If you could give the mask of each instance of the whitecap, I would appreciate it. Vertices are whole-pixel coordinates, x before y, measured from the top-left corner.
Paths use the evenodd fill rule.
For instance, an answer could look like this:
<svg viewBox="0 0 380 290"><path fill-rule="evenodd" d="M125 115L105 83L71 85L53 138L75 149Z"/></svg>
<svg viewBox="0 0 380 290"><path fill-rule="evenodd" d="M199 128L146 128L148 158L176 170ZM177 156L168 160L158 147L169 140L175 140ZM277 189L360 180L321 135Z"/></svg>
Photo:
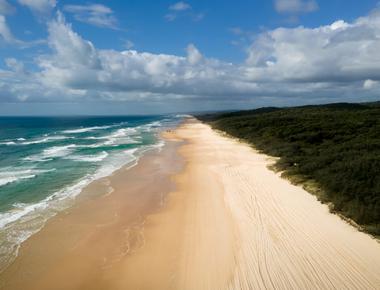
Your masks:
<svg viewBox="0 0 380 290"><path fill-rule="evenodd" d="M48 136L46 133L43 138L34 139L28 140L24 138L17 138L16 141L18 142L16 142L12 140L8 140L1 142L0 141L0 145L28 145L44 143L51 142L59 140L72 139L73 137L57 135L58 136Z"/></svg>
<svg viewBox="0 0 380 290"><path fill-rule="evenodd" d="M94 137L88 137L84 139L93 140L108 140L104 142L96 144L97 145L89 145L89 147L93 146L95 149L95 147L108 146L115 146L125 144L137 144L141 143L137 140L136 139L140 136L135 136L140 132L134 128L122 128L115 131L110 134L104 136ZM130 137L133 136L134 138Z"/></svg>
<svg viewBox="0 0 380 290"><path fill-rule="evenodd" d="M155 121L150 123L142 125L141 125L135 128L142 130L140 131L144 132L149 132L153 130L151 129L156 129L162 126L162 123L159 121Z"/></svg>
<svg viewBox="0 0 380 290"><path fill-rule="evenodd" d="M4 185L18 181L25 179L28 179L33 178L40 174L53 171L56 169L43 170L39 169L27 168L3 168L0 172L0 186L4 186Z"/></svg>
<svg viewBox="0 0 380 290"><path fill-rule="evenodd" d="M138 135L141 131L152 130L161 126L160 122L153 122L146 126L140 126L140 128L119 128L110 134L102 137L93 137L105 141L101 143L86 145L79 145L72 144L64 146L55 146L47 148L38 154L25 158L31 160L47 161L57 157L62 158L81 157L83 162L83 157L98 158L97 160L102 161L94 174L89 174L72 184L50 195L41 201L33 204L14 204L13 209L7 212L0 214L0 230L5 233L6 238L0 242L0 261L2 256L10 263L17 254L18 246L33 234L41 229L47 220L53 216L58 212L71 205L76 196L80 194L83 188L95 180L110 175L116 170L125 165L131 167L137 164L139 158L145 151L163 147L164 142L160 142L114 153L103 152L93 156L87 156L77 152L73 153L75 149L81 147L102 146L106 143L111 144L117 144L121 142L139 142L135 140L141 136ZM99 162L94 159L87 162ZM35 172L33 174L39 174Z"/></svg>
<svg viewBox="0 0 380 290"><path fill-rule="evenodd" d="M4 142L0 142L0 145L9 145L7 146L11 145L13 145L17 144L13 141L2 141Z"/></svg>
<svg viewBox="0 0 380 290"><path fill-rule="evenodd" d="M54 146L43 150L42 155L43 158L52 158L63 157L70 154L76 146L77 145L71 144L70 145L60 146Z"/></svg>
<svg viewBox="0 0 380 290"><path fill-rule="evenodd" d="M121 124L116 124L118 125L113 125L99 126L87 127L83 127L75 129L71 129L62 131L64 133L71 134L75 134L89 132L97 130L100 130L112 128L116 126L118 126Z"/></svg>
<svg viewBox="0 0 380 290"><path fill-rule="evenodd" d="M34 155L26 157L22 160L28 161L43 162L49 161L55 158L58 158L66 156L72 153L74 148L78 146L74 144L69 144L71 145L59 146L54 146L43 150L41 154Z"/></svg>
<svg viewBox="0 0 380 290"><path fill-rule="evenodd" d="M107 141L102 144L105 146L114 146L130 144L137 144L141 143L141 142L132 138L128 137L123 137L125 138L111 138Z"/></svg>
<svg viewBox="0 0 380 290"><path fill-rule="evenodd" d="M99 162L104 160L108 155L108 153L104 151L103 150L100 154L94 155L75 155L67 156L66 159L83 162Z"/></svg>
<svg viewBox="0 0 380 290"><path fill-rule="evenodd" d="M63 136L57 135L59 136L49 136L44 138L32 140L31 141L27 141L19 143L16 144L20 145L28 145L44 143L60 140L71 139L74 137Z"/></svg>

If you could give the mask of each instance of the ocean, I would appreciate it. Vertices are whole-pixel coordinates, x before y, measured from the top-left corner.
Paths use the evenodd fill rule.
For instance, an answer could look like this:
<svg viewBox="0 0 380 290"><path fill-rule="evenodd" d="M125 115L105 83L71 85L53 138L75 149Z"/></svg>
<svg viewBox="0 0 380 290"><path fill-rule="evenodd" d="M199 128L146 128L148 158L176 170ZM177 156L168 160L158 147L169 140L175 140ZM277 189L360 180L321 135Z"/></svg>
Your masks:
<svg viewBox="0 0 380 290"><path fill-rule="evenodd" d="M164 145L158 134L161 130L174 126L181 120L181 116L168 116L118 117L0 117L0 271L6 267L16 257L20 244L43 227L46 221L62 210L72 205L76 197L86 185L97 179L109 175L123 166L136 164L140 156L151 149L158 148Z"/></svg>

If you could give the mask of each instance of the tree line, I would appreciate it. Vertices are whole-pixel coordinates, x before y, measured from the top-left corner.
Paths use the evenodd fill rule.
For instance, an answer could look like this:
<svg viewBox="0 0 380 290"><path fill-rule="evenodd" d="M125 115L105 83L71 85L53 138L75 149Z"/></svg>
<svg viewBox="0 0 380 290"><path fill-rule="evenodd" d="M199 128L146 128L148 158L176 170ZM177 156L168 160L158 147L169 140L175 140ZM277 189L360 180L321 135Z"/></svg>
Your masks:
<svg viewBox="0 0 380 290"><path fill-rule="evenodd" d="M214 127L251 144L260 151L271 156L280 157L274 167L295 183L304 185L306 189L317 195L322 202L329 203L332 211L339 213L361 225L364 230L375 235L380 235L380 102L375 103L357 104L344 103L286 108L280 108L270 107L253 110L225 113L219 113L196 116L201 120L209 123Z"/></svg>

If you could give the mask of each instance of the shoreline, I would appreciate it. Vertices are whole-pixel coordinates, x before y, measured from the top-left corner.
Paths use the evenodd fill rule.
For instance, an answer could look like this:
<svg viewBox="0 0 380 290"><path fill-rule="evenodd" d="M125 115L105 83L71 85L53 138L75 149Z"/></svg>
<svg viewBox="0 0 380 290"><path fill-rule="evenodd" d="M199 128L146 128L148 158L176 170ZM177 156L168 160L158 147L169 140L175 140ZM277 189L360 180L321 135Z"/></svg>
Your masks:
<svg viewBox="0 0 380 290"><path fill-rule="evenodd" d="M26 242L22 255L5 273L0 274L0 289L216 289L277 289L340 288L351 289L360 288L375 289L380 287L380 245L367 234L360 232L333 214L311 194L282 178L267 167L270 163L268 156L259 153L249 146L215 132L208 126L193 119L189 119L176 128L163 134L166 143L161 152L149 152L141 158L138 164L129 170L122 170L107 178L114 191L110 194L92 199L84 199L69 210L53 220L43 229ZM88 189L92 194L99 188L95 185Z"/></svg>
<svg viewBox="0 0 380 290"><path fill-rule="evenodd" d="M159 137L162 131L177 126L180 119L176 116L145 119L141 118L125 117L123 121L117 118L105 125L93 127L83 127L79 124L70 126L77 129L64 130L57 128L47 132L42 142L28 141L21 141L29 145L42 144L42 148L27 147L27 155L19 160L32 160L31 156L41 156L49 151L51 161L56 158L58 164L47 164L50 159L42 161L38 160L32 165L38 168L43 167L35 171L58 173L49 177L37 174L29 177L27 181L37 180L37 185L31 184L20 188L20 193L13 188L9 191L6 187L3 196L4 204L10 207L0 213L1 218L0 225L0 274L17 258L19 249L24 242L37 233L53 218L58 214L69 209L86 196L87 188L91 188L94 183L102 187L104 192L110 193L113 189L99 181L113 175L121 169L128 169L136 165L141 157L152 151L159 150L164 144L164 140ZM78 136L78 141L69 141L70 145L58 143L50 144L48 139L56 140L68 140L73 139ZM100 151L103 155L102 160L91 158ZM77 135L83 133L94 132L95 136ZM70 147L75 149L64 151L61 155L60 149ZM15 170L30 164L14 165ZM102 193L90 192L89 195L95 197ZM40 140L38 135L29 140ZM53 138L57 133L60 138ZM14 197L10 199L6 200L7 196ZM127 143L119 144L119 140ZM13 186L18 186L15 181ZM30 152L33 148L36 152ZM38 183L42 183L42 189ZM101 150L96 149L102 146ZM71 164L67 163L74 160ZM57 152L57 156L53 155Z"/></svg>
<svg viewBox="0 0 380 290"><path fill-rule="evenodd" d="M72 250L83 247L84 250L77 252L85 252L84 246L91 235L97 235L96 230L111 227L120 219L121 227L130 228L130 233L117 229L109 232L114 241L110 237L107 242L101 242L102 246L108 246L108 252L112 252L111 246L105 243L114 243L119 249L111 255L126 255L130 248L139 247L140 230L143 226L144 216L157 210L164 205L165 194L173 189L174 185L169 178L169 172L174 172L180 169L181 165L180 160L172 161L178 157L175 155L177 142L165 142L164 147L156 147L145 150L136 160L123 166L107 176L95 180L86 186L76 198L73 205L59 212L48 220L40 230L32 235L20 245L18 254L14 261L0 273L0 289L53 289L66 289L75 286L69 285L57 287L54 278L65 284L65 280L61 277L49 278L41 275L47 271L54 272L46 266L60 268L60 270L54 270L58 276L60 271L67 271L67 274L75 276L68 264L89 267L98 254L95 250L86 257L82 257L83 263L71 254ZM157 188L144 184L144 176L149 176L145 182L160 183ZM102 268L108 262L99 260L98 261L98 269ZM125 240L126 235L130 235L130 245L126 245ZM120 210L123 206L129 209L130 213ZM166 168L159 164L165 164L165 160L169 163ZM162 137L158 137L158 143L163 142ZM20 280L20 272L26 278ZM32 264L34 269L29 270ZM70 262L62 260L72 260Z"/></svg>
<svg viewBox="0 0 380 290"><path fill-rule="evenodd" d="M102 180L106 180L120 170L127 170L137 165L140 158L151 151L159 150L164 144L161 138L158 138L158 142L155 144L144 145L140 147L124 150L125 156L119 164L107 164L73 182L62 187L40 200L30 203L20 203L20 209L3 213L5 216L10 215L4 219L5 226L12 225L8 229L6 228L1 234L1 238L4 238L7 245L2 249L5 249L0 255L3 255L0 260L0 274L17 258L19 249L23 243L27 241L32 236L37 233L53 218L58 214L69 210L79 201L88 197L93 198L103 194L108 194L114 190L106 184L103 184ZM99 188L92 193L88 188L93 188L93 184L97 184ZM55 168L50 171L55 171Z"/></svg>

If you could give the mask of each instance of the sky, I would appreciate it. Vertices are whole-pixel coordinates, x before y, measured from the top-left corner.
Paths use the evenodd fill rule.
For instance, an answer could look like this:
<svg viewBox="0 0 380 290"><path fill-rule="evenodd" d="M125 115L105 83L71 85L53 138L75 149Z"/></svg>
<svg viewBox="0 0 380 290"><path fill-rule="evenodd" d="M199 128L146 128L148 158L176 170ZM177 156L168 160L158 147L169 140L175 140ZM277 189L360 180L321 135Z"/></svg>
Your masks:
<svg viewBox="0 0 380 290"><path fill-rule="evenodd" d="M118 115L246 109L267 106L287 106L336 102L359 102L380 100L380 3L376 0L224 0L152 1L140 0L110 1L0 0L0 115Z"/></svg>

